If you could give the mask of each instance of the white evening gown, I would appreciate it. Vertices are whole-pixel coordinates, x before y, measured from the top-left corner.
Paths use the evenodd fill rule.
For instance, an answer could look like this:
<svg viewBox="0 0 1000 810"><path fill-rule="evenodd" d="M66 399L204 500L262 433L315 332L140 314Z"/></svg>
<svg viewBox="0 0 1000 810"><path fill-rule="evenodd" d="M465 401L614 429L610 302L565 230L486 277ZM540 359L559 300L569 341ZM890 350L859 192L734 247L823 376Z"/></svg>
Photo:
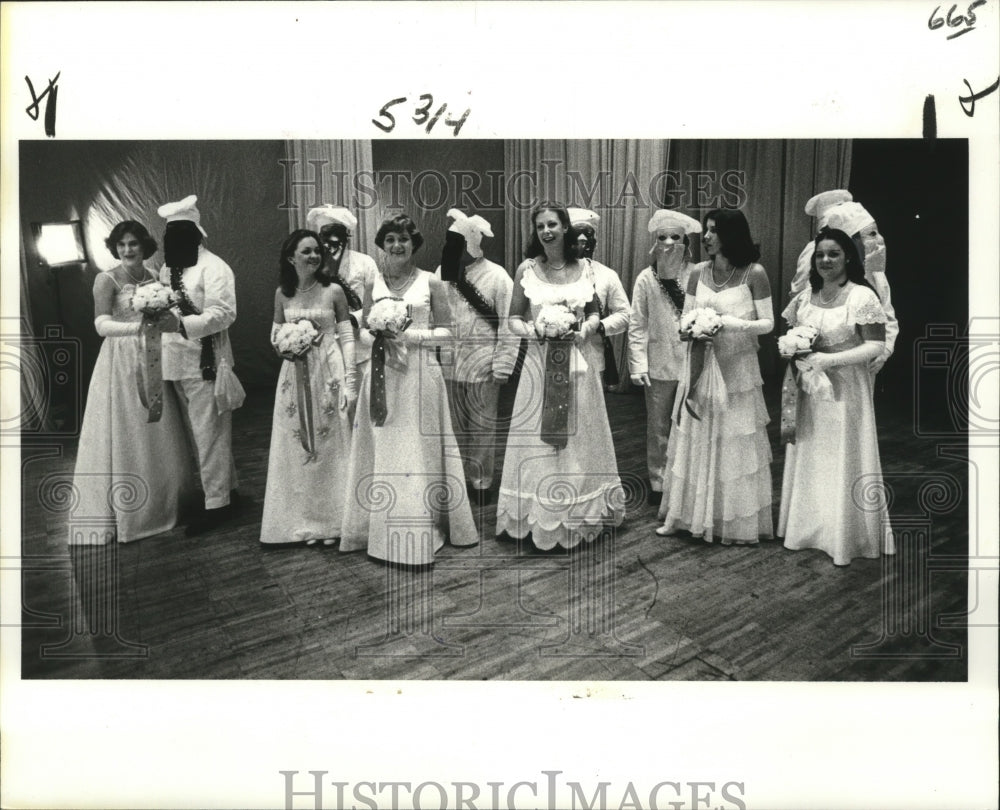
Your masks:
<svg viewBox="0 0 1000 810"><path fill-rule="evenodd" d="M465 478L459 449L454 437L445 385L434 347L407 346L407 366L405 371L385 363L385 384L388 416L382 426L373 425L370 415L371 362L367 364L360 388L349 469L346 478L346 505L340 551L366 550L370 556L391 562L412 565L430 564L446 540L456 546L475 545L479 540L465 488ZM409 306L413 329L432 329L429 273L421 270L401 298ZM372 301L393 297L379 274L374 281Z"/></svg>
<svg viewBox="0 0 1000 810"><path fill-rule="evenodd" d="M544 342L530 337L517 390L506 448L497 506L496 532L523 539L529 532L536 548L573 547L583 541L592 542L608 525L619 526L625 517L623 493L605 403L597 353L592 340L573 344L570 371L572 387L568 412L567 445L560 449L541 440L546 351ZM522 286L531 308L531 320L536 319L543 305L566 304L582 319L584 307L594 296L594 283L589 271L574 283L550 284L535 273L533 260L522 274Z"/></svg>
<svg viewBox="0 0 1000 810"><path fill-rule="evenodd" d="M658 516L667 528L687 530L709 542L718 539L723 544L751 544L772 536L772 484L770 466L772 455L766 428L769 421L763 396L756 335L723 329L714 337L710 351L715 355L726 389L726 408L705 407L697 420L686 410L684 402L687 392L689 350L674 406L674 423L669 440L663 479L664 493ZM696 307L710 307L720 314L748 320L758 318L750 289L745 282L748 271L739 285L716 292L704 283L705 272L711 273L711 263L697 265Z"/></svg>
<svg viewBox="0 0 1000 810"><path fill-rule="evenodd" d="M872 396L872 382L865 363L829 368L826 373L833 387L833 401L823 401L799 391L795 444L787 444L777 535L785 537L784 546L792 550L817 549L827 553L836 565L847 565L855 558L876 558L896 551L882 488L882 474ZM857 286L850 290L841 305L829 308L813 305L808 287L793 299L782 315L790 325L812 325L820 331L813 350L830 352L853 348L863 343L857 328L860 324L885 323L886 317L876 295L867 287Z"/></svg>
<svg viewBox="0 0 1000 810"><path fill-rule="evenodd" d="M160 421L149 423L139 396L135 371L143 350L143 336L104 337L92 375L78 447L73 482L78 502L71 511L70 518L96 518L115 522L117 542L126 542L166 532L176 526L181 503L195 491L193 460L181 411L171 384L163 382L163 406ZM112 318L118 322L139 322L142 316L130 309L135 284L120 285L112 278L118 290L113 301ZM106 535L96 528L69 536L71 543L85 545L104 544Z"/></svg>
<svg viewBox="0 0 1000 810"><path fill-rule="evenodd" d="M267 544L282 544L340 537L344 511L344 482L348 466L352 431L348 413L339 407L345 369L343 355L336 331L335 313L332 309L316 308L305 309L289 306L284 311L286 323L308 318L316 325L322 334L321 342L310 350L307 357L313 420L314 453L307 452L302 443L303 417L298 399L297 363L288 361L282 363L276 390L260 542Z"/></svg>

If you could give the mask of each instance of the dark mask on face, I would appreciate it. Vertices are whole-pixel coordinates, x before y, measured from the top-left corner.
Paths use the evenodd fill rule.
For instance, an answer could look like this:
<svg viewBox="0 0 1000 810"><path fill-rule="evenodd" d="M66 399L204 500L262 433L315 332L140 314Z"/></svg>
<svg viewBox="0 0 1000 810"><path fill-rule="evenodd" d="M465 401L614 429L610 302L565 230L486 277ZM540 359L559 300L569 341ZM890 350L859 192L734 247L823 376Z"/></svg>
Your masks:
<svg viewBox="0 0 1000 810"><path fill-rule="evenodd" d="M164 263L170 268L185 268L190 267L197 263L199 246L202 240L202 234L195 223L188 221L177 221L167 223L164 235Z"/></svg>

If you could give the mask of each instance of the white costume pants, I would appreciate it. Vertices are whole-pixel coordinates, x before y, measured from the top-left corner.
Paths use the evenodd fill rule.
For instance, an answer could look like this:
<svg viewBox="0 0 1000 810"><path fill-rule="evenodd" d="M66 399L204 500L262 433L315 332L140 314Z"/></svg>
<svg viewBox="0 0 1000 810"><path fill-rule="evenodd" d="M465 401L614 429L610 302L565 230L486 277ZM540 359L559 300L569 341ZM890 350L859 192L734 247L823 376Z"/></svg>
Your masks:
<svg viewBox="0 0 1000 810"><path fill-rule="evenodd" d="M235 470L231 449L231 412L218 413L214 393L215 383L196 378L172 381L182 405L193 446L196 450L206 509L214 509L226 506L230 503L230 492L236 485Z"/></svg>
<svg viewBox="0 0 1000 810"><path fill-rule="evenodd" d="M460 449L467 481L476 489L489 489L493 482L497 436L497 418L499 385L491 381L475 382L448 381L449 403L455 437Z"/></svg>
<svg viewBox="0 0 1000 810"><path fill-rule="evenodd" d="M667 448L672 422L672 415L678 384L677 380L663 380L651 379L651 386L644 389L647 415L647 464L649 477L654 492L663 492L663 469L666 462Z"/></svg>

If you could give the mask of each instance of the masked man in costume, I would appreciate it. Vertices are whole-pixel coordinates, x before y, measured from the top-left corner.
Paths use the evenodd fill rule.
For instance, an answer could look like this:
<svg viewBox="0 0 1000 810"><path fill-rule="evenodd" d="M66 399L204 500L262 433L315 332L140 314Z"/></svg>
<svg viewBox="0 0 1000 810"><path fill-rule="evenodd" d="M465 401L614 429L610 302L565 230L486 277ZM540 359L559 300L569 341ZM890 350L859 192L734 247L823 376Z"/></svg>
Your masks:
<svg viewBox="0 0 1000 810"><path fill-rule="evenodd" d="M204 511L189 523L186 532L189 536L206 533L231 517L237 507L233 501L236 479L231 448L231 411L243 404L243 391L233 372L233 358L227 329L236 319L235 278L229 265L201 244L207 235L201 225L196 196L190 195L182 200L162 205L157 212L167 221L164 236L164 262L159 281L173 289L179 302L165 321L162 351L162 376L165 381L171 381L182 405L196 452L204 498Z"/></svg>
<svg viewBox="0 0 1000 810"><path fill-rule="evenodd" d="M625 332L629 324L630 302L617 272L593 259L597 244L596 229L601 217L593 211L569 207L568 212L573 227L578 233L577 245L581 258L589 259L594 275L595 288L599 299L601 320L597 332L590 339L597 349L598 370L602 372L605 386L611 386L619 384L617 363L610 337Z"/></svg>
<svg viewBox="0 0 1000 810"><path fill-rule="evenodd" d="M489 224L481 215L467 216L456 208L447 213L454 221L446 235L446 241L437 275L446 283L453 320L451 347L440 351L442 371L447 381L453 428L462 453L468 491L473 503L487 503L494 476L499 388L510 378L517 356L520 341L507 330L507 317L513 290L513 281L504 268L486 259L481 248L481 238L494 236Z"/></svg>

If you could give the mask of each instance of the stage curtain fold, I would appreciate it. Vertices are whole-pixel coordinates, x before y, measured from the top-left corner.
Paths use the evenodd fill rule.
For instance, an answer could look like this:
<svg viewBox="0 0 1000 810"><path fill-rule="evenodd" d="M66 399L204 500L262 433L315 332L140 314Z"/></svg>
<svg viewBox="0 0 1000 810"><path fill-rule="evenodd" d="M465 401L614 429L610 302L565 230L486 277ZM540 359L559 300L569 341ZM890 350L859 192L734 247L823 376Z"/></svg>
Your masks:
<svg viewBox="0 0 1000 810"><path fill-rule="evenodd" d="M294 161L291 166L296 180L314 179L317 187L299 186L290 200L295 204L288 211L289 231L305 227L307 213L314 206L328 204L346 207L358 218L358 224L352 237L352 247L372 256L375 236L379 223L379 212L372 205L359 205L357 190L357 178L374 178L371 140L288 140L286 144L286 159ZM321 168L322 177L313 177L314 168Z"/></svg>

